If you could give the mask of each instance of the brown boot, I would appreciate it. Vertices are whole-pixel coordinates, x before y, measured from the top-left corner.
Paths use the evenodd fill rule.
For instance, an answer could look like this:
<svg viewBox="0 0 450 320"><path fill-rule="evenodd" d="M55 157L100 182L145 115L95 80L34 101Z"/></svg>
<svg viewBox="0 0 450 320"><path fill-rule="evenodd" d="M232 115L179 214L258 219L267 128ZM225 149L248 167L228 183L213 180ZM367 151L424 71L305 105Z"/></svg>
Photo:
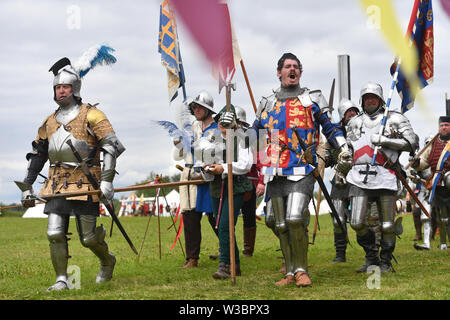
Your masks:
<svg viewBox="0 0 450 320"><path fill-rule="evenodd" d="M281 280L275 283L276 286L285 286L296 281L294 276L292 275L288 275Z"/></svg>
<svg viewBox="0 0 450 320"><path fill-rule="evenodd" d="M192 268L193 267L197 267L198 265L198 259L196 259L190 258L190 260L189 258L181 268L184 269Z"/></svg>
<svg viewBox="0 0 450 320"><path fill-rule="evenodd" d="M244 246L243 255L246 257L252 257L254 251L256 232L256 226L254 227L244 227L244 232L243 236L244 242Z"/></svg>
<svg viewBox="0 0 450 320"><path fill-rule="evenodd" d="M307 272L301 271L300 271L295 274L296 285L299 287L302 287L311 286L312 284L311 280L308 275Z"/></svg>

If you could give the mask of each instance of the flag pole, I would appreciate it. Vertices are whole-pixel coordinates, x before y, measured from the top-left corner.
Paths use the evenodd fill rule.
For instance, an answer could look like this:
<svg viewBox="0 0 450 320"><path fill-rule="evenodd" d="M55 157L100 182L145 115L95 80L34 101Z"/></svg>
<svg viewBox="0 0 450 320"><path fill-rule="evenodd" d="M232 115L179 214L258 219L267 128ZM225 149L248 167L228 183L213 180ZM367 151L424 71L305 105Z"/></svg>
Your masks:
<svg viewBox="0 0 450 320"><path fill-rule="evenodd" d="M387 120L388 112L393 93L395 89L395 85L396 85L401 62L401 57L398 57L397 64L388 99L386 105L384 114L380 128L379 133L380 137L383 133ZM410 38L414 25L419 7L420 0L415 0L413 8L407 30L406 35L407 38ZM374 151L371 162L371 166L375 165L376 157L378 153L380 147L375 145Z"/></svg>

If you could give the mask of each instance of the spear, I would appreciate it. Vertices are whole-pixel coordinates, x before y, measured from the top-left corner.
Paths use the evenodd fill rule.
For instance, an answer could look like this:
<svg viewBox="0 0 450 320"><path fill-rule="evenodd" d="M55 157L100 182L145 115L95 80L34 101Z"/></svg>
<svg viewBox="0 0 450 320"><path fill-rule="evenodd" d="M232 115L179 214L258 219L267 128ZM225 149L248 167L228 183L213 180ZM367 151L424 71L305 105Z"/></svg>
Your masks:
<svg viewBox="0 0 450 320"><path fill-rule="evenodd" d="M226 158L228 169L228 174L227 178L228 186L228 198L229 220L230 263L232 285L234 285L236 281L236 267L235 260L234 219L234 208L233 197L234 193L233 188L232 158L232 144L233 140L232 135L232 129L226 129ZM231 105L231 89L235 89L235 86L229 82L226 85L226 111L230 113Z"/></svg>
<svg viewBox="0 0 450 320"><path fill-rule="evenodd" d="M166 183L162 183L158 185L133 185L125 187L119 188L114 189L114 193L137 191L162 187L177 187L183 185L194 185L204 183L204 180L193 180L191 181L183 181ZM99 190L92 190L88 191L69 192L46 195L28 199L29 200L41 200L41 202L37 202L36 204L44 203L48 200L55 199L67 198L83 196L88 195L98 195L102 192ZM29 190L29 185L25 183L18 181L14 181L21 191ZM0 207L0 209L5 209L23 207L23 205L12 205L14 206Z"/></svg>

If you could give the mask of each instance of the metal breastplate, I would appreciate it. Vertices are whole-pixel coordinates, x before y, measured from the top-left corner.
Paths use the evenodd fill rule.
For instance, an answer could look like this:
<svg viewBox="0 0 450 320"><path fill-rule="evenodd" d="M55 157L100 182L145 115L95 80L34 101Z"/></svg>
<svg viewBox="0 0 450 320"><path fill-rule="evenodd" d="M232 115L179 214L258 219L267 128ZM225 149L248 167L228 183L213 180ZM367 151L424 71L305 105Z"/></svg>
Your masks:
<svg viewBox="0 0 450 320"><path fill-rule="evenodd" d="M71 121L76 118L80 111L80 105L79 105L75 103L68 106L60 107L57 112L55 116L55 118L58 122L63 124L65 125L69 123Z"/></svg>
<svg viewBox="0 0 450 320"><path fill-rule="evenodd" d="M72 134L65 130L62 124L57 130L51 137L49 141L49 159L51 164L62 163L71 166L76 166L78 162L69 146L66 142L69 138L71 140L74 146L79 153L83 159L92 158L95 154L96 148L88 145L86 141L76 139Z"/></svg>

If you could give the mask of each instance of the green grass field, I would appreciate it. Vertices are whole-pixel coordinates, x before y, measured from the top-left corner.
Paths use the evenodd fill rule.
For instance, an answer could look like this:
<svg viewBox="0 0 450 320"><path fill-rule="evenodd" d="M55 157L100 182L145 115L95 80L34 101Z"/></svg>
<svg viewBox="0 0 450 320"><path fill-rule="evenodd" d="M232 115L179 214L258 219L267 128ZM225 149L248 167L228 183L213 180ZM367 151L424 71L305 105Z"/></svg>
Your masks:
<svg viewBox="0 0 450 320"><path fill-rule="evenodd" d="M450 267L448 253L437 249L438 240L432 241L432 251L416 251L413 247L414 228L411 215L404 216L404 233L398 241L395 255L399 263L394 265L396 272L381 276L379 289L369 289L367 283L375 274L358 274L354 271L363 263L363 250L356 242L355 233L351 230L350 237L351 246L347 251L347 263L331 264L334 254L331 218L327 215L320 216L320 229L314 245L309 246L309 271L314 286L307 288L297 288L294 284L280 288L273 284L283 277L279 272L282 261L277 238L264 224L258 223L255 254L252 258L241 257L242 276L237 277L234 286L230 280L214 280L211 275L217 270L218 262L208 259L209 254L217 253L218 242L205 216L202 220L203 236L199 267L185 270L180 269L185 260L179 245L170 251L175 235L174 229L166 230L171 223L170 218L160 218L162 258L159 257L158 218L151 217L150 226L139 261L115 226L112 238L105 239L118 260L113 279L107 283L96 285L95 280L99 265L96 257L80 244L73 218L68 231L73 233L69 242L69 265L79 266L81 273L81 289L47 293L46 288L54 283L55 276L51 263L46 235L47 219L26 219L6 214L0 220L0 300L98 300L142 300L231 300L346 300L350 299L365 300L392 299L396 300L425 299L449 300L450 294ZM139 251L148 219L147 217L122 217L121 221ZM239 246L242 251L242 219L239 218L236 231ZM109 230L111 219L102 217L97 220ZM312 219L310 230L314 229Z"/></svg>

